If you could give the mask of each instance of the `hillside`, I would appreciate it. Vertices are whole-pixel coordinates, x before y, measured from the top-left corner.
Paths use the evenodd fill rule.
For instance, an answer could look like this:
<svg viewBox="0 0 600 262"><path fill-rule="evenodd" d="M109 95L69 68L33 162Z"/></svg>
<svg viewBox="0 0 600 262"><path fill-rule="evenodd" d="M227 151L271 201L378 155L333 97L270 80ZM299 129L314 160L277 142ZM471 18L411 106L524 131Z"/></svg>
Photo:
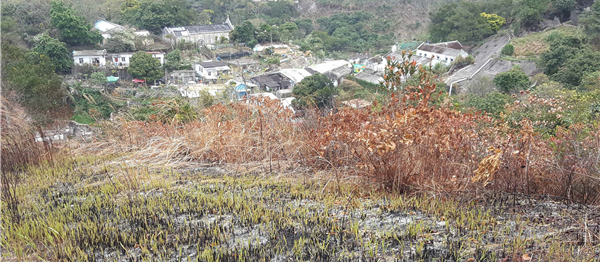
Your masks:
<svg viewBox="0 0 600 262"><path fill-rule="evenodd" d="M377 22L390 29L400 41L409 41L417 37L422 36L427 33L427 26L430 22L429 13L436 10L442 3L458 2L455 0L425 0L421 1L417 0L385 0L381 1L377 0L299 0L297 6L302 17L316 19L322 17L328 17L336 13L362 11L369 12L375 14L377 18Z"/></svg>

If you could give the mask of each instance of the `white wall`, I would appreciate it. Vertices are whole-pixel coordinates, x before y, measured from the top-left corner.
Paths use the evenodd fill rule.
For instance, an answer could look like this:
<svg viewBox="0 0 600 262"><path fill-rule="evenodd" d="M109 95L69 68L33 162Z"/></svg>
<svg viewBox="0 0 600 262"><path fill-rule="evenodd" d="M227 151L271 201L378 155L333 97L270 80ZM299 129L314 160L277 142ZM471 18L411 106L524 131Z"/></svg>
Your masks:
<svg viewBox="0 0 600 262"><path fill-rule="evenodd" d="M104 56L86 56L76 55L78 56L74 56L73 59L75 65L92 64L94 59L98 59L99 61L99 66L104 66L106 65L106 61ZM83 61L79 60L82 59Z"/></svg>

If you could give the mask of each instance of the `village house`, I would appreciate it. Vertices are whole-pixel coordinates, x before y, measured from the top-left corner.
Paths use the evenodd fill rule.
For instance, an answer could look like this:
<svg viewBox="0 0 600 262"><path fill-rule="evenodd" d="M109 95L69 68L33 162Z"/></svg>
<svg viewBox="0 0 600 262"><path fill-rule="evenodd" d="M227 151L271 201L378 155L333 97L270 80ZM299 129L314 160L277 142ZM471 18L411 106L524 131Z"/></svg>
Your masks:
<svg viewBox="0 0 600 262"><path fill-rule="evenodd" d="M196 74L194 70L174 70L174 71L170 73L171 78L170 79L171 83L174 84L186 84L195 83L196 81Z"/></svg>
<svg viewBox="0 0 600 262"><path fill-rule="evenodd" d="M129 67L130 62L131 58L135 53L133 52L124 52L120 53L109 53L107 56L107 64L113 65L120 69L126 68ZM146 53L152 54L153 57L158 59L160 62L161 66L164 65L165 59L165 54L161 52L148 52Z"/></svg>
<svg viewBox="0 0 600 262"><path fill-rule="evenodd" d="M344 77L352 73L353 70L352 65L350 62L343 60L336 60L334 61L330 61L308 67L307 70L312 73L320 73L325 75L332 80L335 87L344 79Z"/></svg>
<svg viewBox="0 0 600 262"><path fill-rule="evenodd" d="M205 62L198 62L194 64L194 69L197 75L201 78L203 82L208 81L216 82L219 78L220 75L227 74L229 73L231 69L225 62L219 61L209 61Z"/></svg>
<svg viewBox="0 0 600 262"><path fill-rule="evenodd" d="M120 69L123 69L129 67L130 60L134 53L133 52L117 53L107 53L106 50L83 50L81 51L73 51L73 60L75 65L79 65L90 64L96 66L104 67L108 65L115 66ZM161 66L164 65L165 54L161 52L147 52L160 61Z"/></svg>
<svg viewBox="0 0 600 262"><path fill-rule="evenodd" d="M433 44L423 43L416 48L415 54L422 58L426 58L431 59L432 66L434 66L438 63L442 63L446 65L450 65L458 56L464 57L469 56L467 52L463 50L463 47L461 43L457 41L446 42Z"/></svg>
<svg viewBox="0 0 600 262"><path fill-rule="evenodd" d="M174 45L182 40L186 42L198 43L199 45L206 46L212 46L218 43L219 40L223 37L229 40L229 32L235 28L228 17L226 21L221 24L199 25L195 25L180 27L165 27L162 31L162 36L165 40L170 41L172 45Z"/></svg>
<svg viewBox="0 0 600 262"><path fill-rule="evenodd" d="M288 77L278 72L277 73L273 73L262 75L256 76L251 78L250 81L260 87L260 89L267 91L274 91L278 90L285 89L292 87L292 81Z"/></svg>
<svg viewBox="0 0 600 262"><path fill-rule="evenodd" d="M73 51L73 56L74 64L77 65L92 64L90 65L103 67L106 65L106 61L107 51L105 50L82 50L80 51Z"/></svg>

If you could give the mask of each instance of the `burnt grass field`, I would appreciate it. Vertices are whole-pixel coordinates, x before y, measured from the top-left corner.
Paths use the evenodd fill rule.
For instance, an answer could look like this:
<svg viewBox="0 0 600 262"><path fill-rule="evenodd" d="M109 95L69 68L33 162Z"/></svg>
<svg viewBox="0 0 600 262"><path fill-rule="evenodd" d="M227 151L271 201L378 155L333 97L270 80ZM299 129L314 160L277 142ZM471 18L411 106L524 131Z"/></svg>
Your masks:
<svg viewBox="0 0 600 262"><path fill-rule="evenodd" d="M540 197L504 194L491 194L473 198L474 192L465 192L465 197L424 194L403 195L371 187L357 186L361 181L340 181L323 174L267 174L259 172L242 172L226 166L202 166L174 169L152 169L145 166L111 165L109 159L82 158L57 164L29 168L17 191L21 200L18 222L6 205L2 205L2 253L4 261L599 261L600 211L596 208Z"/></svg>

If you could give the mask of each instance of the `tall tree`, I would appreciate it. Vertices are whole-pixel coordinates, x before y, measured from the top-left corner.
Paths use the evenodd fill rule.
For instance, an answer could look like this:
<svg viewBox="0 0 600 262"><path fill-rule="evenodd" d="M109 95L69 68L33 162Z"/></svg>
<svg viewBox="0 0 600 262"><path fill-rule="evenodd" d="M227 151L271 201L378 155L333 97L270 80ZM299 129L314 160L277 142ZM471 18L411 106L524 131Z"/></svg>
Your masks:
<svg viewBox="0 0 600 262"><path fill-rule="evenodd" d="M237 27L232 31L230 33L230 39L237 42L244 43L249 43L253 41L253 40L256 41L256 28L249 21L245 21L243 24Z"/></svg>
<svg viewBox="0 0 600 262"><path fill-rule="evenodd" d="M48 57L54 67L56 72L65 73L69 72L73 64L73 61L66 47L65 43L61 42L57 39L51 37L45 33L36 37L35 41L35 45L33 51L34 52L40 55L44 55Z"/></svg>
<svg viewBox="0 0 600 262"><path fill-rule="evenodd" d="M83 17L75 13L71 6L66 6L63 2L53 1L51 10L50 11L51 24L60 32L60 40L71 46L78 45L96 44L102 40L102 36L96 31L91 31L92 25L87 23Z"/></svg>
<svg viewBox="0 0 600 262"><path fill-rule="evenodd" d="M315 74L304 79L294 87L293 94L296 99L292 101L295 107L302 108L308 108L312 106L316 106L321 109L332 108L334 107L334 96L338 94L339 90L335 87L330 79L326 76L322 74Z"/></svg>
<svg viewBox="0 0 600 262"><path fill-rule="evenodd" d="M128 69L128 73L134 77L140 79L145 79L146 81L151 83L158 79L162 78L164 75L164 71L160 68L161 66L160 61L156 58L155 58L150 54L143 51L139 51L132 56L130 61L130 65Z"/></svg>
<svg viewBox="0 0 600 262"><path fill-rule="evenodd" d="M7 45L3 45L2 60L2 89L3 95L11 91L16 95L16 101L26 108L35 125L41 126L51 122L54 118L67 116L71 112L69 96L67 91L62 84L62 78L54 72L54 66L47 56L38 54L34 52L28 53L18 47Z"/></svg>

